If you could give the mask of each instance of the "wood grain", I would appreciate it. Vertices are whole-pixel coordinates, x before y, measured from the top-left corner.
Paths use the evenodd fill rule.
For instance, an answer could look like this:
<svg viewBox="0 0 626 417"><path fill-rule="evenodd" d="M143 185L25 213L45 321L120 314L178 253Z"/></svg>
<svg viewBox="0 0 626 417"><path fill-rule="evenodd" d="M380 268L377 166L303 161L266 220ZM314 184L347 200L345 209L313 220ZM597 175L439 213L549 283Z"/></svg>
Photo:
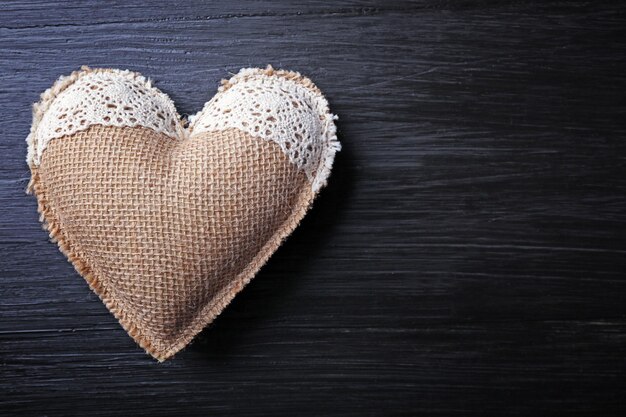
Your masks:
<svg viewBox="0 0 626 417"><path fill-rule="evenodd" d="M146 415L345 416L440 415L624 415L625 407L626 335L626 7L618 3L557 2L339 1L180 2L0 1L0 133L0 415ZM219 80L245 66L264 66L269 63L308 74L326 94L339 118L340 139L344 145L329 185L301 226L215 323L174 360L159 365L137 348L39 227L34 198L23 195L28 179L25 139L30 125L30 105L57 77L84 65L129 68L149 76L176 101L181 113L194 114L215 91Z"/></svg>

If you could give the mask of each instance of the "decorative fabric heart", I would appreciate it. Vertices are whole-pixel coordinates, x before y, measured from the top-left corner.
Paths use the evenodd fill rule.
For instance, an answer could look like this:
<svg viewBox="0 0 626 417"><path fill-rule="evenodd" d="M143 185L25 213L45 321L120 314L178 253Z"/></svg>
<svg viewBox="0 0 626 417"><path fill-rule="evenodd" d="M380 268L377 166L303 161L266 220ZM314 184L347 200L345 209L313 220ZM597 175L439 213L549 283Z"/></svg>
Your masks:
<svg viewBox="0 0 626 417"><path fill-rule="evenodd" d="M297 73L267 69L244 69L221 86L218 92L190 122L188 128L175 109L173 102L140 74L112 69L85 68L55 82L35 106L27 159L32 175L29 188L37 197L42 221L59 247L136 342L158 360L166 360L188 344L199 331L212 321L250 280L297 225L330 174L335 152L341 148L335 134L334 118L320 90L310 80Z"/></svg>

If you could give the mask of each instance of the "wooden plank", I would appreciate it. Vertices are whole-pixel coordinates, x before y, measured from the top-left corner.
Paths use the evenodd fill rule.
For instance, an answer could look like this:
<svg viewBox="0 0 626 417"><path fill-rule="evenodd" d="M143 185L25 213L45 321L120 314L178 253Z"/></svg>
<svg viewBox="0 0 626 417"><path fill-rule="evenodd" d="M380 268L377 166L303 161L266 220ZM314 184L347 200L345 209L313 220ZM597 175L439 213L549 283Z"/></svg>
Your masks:
<svg viewBox="0 0 626 417"><path fill-rule="evenodd" d="M626 46L624 5L550 2L479 2L471 5L448 2L306 2L182 2L174 7L170 2L65 2L0 2L0 133L0 333L0 415L206 415L210 413L248 416L540 414L623 415L626 327L626 140ZM242 67L269 64L305 72L324 90L338 116L342 150L330 183L307 218L251 284L193 344L170 362L158 365L137 348L40 229L34 199L23 192L28 180L24 142L30 123L29 105L59 76L84 65L129 68L149 76L175 100L182 114L194 114L215 91L219 80Z"/></svg>

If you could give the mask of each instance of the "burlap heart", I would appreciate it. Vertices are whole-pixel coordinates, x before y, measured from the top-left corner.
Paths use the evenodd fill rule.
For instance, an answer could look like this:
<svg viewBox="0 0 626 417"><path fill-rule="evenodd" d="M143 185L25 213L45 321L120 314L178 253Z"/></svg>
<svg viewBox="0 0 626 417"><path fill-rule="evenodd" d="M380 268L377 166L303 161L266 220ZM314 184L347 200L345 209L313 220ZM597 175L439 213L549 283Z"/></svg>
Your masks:
<svg viewBox="0 0 626 417"><path fill-rule="evenodd" d="M163 361L185 347L200 330L213 320L254 275L298 224L329 175L335 152L339 150L334 123L323 95L311 81L297 73L278 71L246 68L222 85L219 91L185 127L171 100L139 74L120 70L84 68L56 82L34 107L34 119L29 139L28 162L33 176L29 188L37 196L41 218L54 240L126 330L149 354Z"/></svg>

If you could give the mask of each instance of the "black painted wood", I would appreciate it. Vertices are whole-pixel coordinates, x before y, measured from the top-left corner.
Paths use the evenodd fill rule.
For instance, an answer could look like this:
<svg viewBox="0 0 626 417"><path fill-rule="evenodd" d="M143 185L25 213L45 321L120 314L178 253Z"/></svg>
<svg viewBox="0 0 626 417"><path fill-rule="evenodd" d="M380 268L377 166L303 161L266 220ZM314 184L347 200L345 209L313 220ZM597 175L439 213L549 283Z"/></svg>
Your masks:
<svg viewBox="0 0 626 417"><path fill-rule="evenodd" d="M398 1L218 2L38 1L0 3L0 415L80 415L239 415L243 416L542 415L561 413L584 415L623 415L625 411L626 331L626 100L626 8L619 3ZM192 114L214 93L219 80L242 67L269 64L306 73L325 91L339 120L341 151L331 182L301 226L225 312L175 359L159 365L137 348L39 227L34 199L23 194L29 176L25 161L30 104L59 76L84 65L129 68L149 76L176 101L181 113Z"/></svg>

